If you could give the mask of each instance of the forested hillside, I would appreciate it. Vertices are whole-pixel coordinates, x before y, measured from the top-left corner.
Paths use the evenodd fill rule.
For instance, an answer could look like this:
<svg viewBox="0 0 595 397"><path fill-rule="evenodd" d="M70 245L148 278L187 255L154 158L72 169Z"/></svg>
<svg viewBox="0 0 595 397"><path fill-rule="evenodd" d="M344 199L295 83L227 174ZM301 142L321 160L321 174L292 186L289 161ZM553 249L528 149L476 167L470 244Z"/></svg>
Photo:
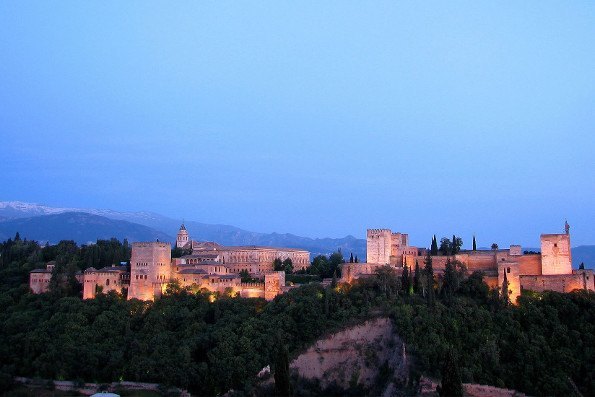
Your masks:
<svg viewBox="0 0 595 397"><path fill-rule="evenodd" d="M435 283L427 284L421 271L402 278L384 268L369 280L353 285L332 285L326 288L317 283L296 288L268 303L261 299L243 299L205 293L195 295L173 286L165 297L155 302L128 301L115 294L101 295L96 299L84 301L78 297L79 291L65 283L56 283L51 292L41 295L31 295L27 289L28 271L51 259L56 261L57 273L67 274L77 268L127 259L128 251L124 244L114 241L83 248L64 242L54 247L40 247L34 242L17 239L0 244L0 385L5 390L11 387L11 375L46 378L109 382L121 379L173 384L200 395L217 395L233 389L240 395L262 394L254 377L266 365L279 366L284 348L292 357L325 334L373 316L388 315L394 320L398 332L415 358L411 383L402 387L414 392L417 378L422 374L438 377L449 352L454 352L460 380L512 388L531 395L574 395L578 389L584 395L595 395L595 296L584 292L531 294L522 297L519 306L512 306L488 290L477 272L467 278L463 269L452 271ZM324 391L293 378L291 387L294 395L315 395ZM356 385L341 394L367 392Z"/></svg>

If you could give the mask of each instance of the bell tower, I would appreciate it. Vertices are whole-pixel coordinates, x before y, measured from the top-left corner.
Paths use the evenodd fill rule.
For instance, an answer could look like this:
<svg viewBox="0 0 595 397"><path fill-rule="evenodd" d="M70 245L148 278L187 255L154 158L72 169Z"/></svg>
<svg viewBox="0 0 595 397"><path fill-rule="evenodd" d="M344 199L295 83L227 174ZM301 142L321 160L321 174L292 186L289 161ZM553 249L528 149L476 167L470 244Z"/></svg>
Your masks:
<svg viewBox="0 0 595 397"><path fill-rule="evenodd" d="M177 234L176 245L177 248L183 248L189 241L189 236L184 224L183 222Z"/></svg>

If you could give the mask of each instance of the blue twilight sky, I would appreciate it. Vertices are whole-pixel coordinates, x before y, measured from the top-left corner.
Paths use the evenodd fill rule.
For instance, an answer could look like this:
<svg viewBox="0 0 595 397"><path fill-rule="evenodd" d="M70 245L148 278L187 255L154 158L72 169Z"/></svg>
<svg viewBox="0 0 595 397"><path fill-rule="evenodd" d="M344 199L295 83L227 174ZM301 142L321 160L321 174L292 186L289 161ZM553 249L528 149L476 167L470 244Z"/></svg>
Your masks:
<svg viewBox="0 0 595 397"><path fill-rule="evenodd" d="M562 232L565 218L572 225L573 245L595 243L595 2L589 1L300 1L161 1L6 1L0 2L0 200L20 200L50 205L152 211L181 219L230 224L260 232L287 232L314 237L365 236L366 227L386 227L410 233L412 243L428 246L431 235L462 235L467 247L475 231L480 246L516 243L537 247L540 233Z"/></svg>

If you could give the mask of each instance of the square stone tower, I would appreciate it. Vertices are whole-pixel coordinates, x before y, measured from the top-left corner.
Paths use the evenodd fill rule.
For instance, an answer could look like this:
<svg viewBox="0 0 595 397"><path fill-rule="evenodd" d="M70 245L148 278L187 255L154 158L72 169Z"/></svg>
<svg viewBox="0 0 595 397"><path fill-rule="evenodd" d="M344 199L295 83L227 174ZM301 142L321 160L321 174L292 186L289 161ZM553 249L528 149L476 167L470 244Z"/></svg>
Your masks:
<svg viewBox="0 0 595 397"><path fill-rule="evenodd" d="M276 296L282 293L282 289L285 285L285 271L277 271L265 274L265 287L264 296L267 301L273 300Z"/></svg>
<svg viewBox="0 0 595 397"><path fill-rule="evenodd" d="M389 264L390 260L392 245L392 234L390 229L367 229L367 263L384 264Z"/></svg>
<svg viewBox="0 0 595 397"><path fill-rule="evenodd" d="M569 232L565 234L543 234L540 236L541 242L542 274L545 275L553 275L572 274L570 238Z"/></svg>
<svg viewBox="0 0 595 397"><path fill-rule="evenodd" d="M140 242L132 244L131 263L130 285L128 293L128 299L152 300L161 294L163 288L169 281L171 277L171 247L169 243L157 242Z"/></svg>

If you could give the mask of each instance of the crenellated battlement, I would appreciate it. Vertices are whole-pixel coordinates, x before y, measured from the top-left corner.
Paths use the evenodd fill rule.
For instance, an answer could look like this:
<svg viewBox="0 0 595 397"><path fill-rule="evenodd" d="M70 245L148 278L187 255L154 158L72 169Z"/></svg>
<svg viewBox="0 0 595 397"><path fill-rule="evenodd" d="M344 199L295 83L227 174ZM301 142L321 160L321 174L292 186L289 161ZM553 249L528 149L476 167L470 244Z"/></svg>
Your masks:
<svg viewBox="0 0 595 397"><path fill-rule="evenodd" d="M171 249L171 247L170 243L166 242L161 242L157 241L155 242L134 242L132 243L132 247L141 248L166 248Z"/></svg>
<svg viewBox="0 0 595 397"><path fill-rule="evenodd" d="M368 235L373 234L378 234L391 233L391 229L384 229L380 228L382 229L367 229L367 233Z"/></svg>

